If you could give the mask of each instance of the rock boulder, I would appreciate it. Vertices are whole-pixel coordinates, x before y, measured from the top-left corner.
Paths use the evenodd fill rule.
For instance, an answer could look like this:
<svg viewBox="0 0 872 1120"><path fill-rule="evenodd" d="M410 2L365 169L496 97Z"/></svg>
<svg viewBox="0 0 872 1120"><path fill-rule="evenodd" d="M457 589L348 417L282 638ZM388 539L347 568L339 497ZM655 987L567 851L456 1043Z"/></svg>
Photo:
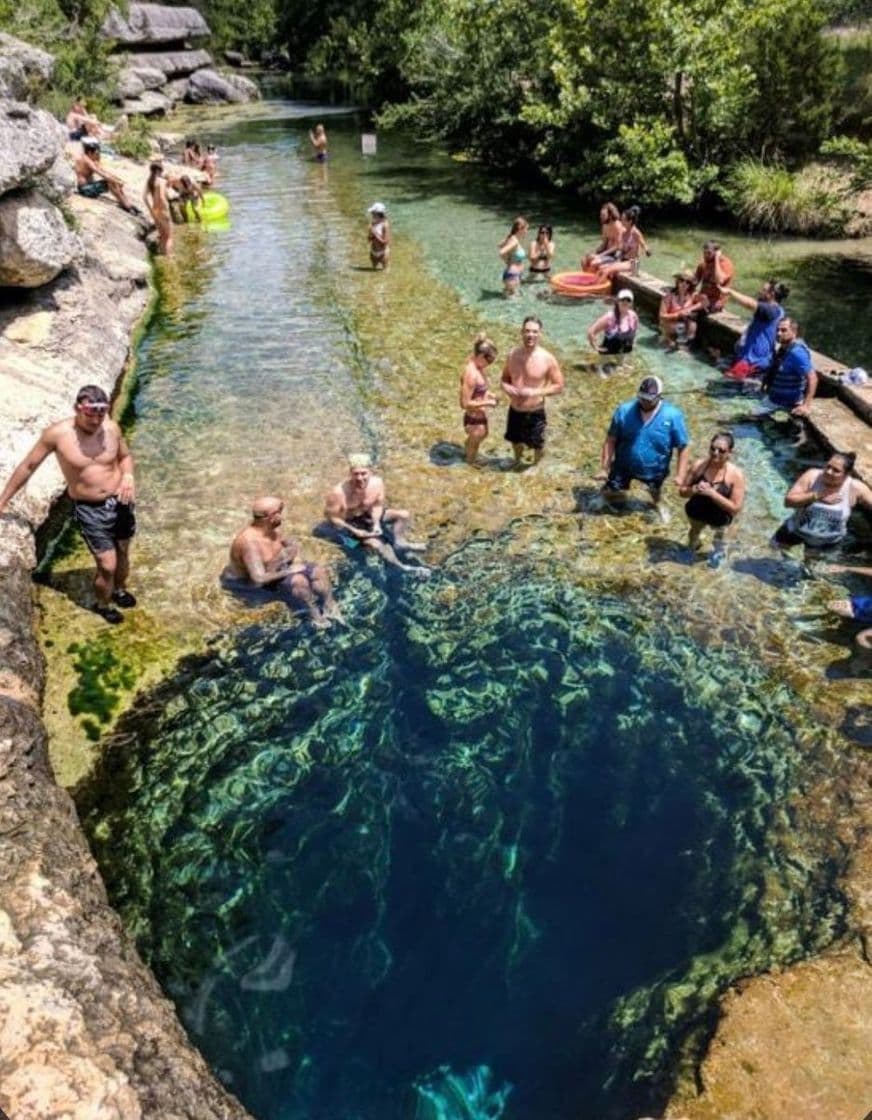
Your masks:
<svg viewBox="0 0 872 1120"><path fill-rule="evenodd" d="M145 83L131 68L123 68L118 74L116 87L115 100L122 101L140 96L146 89Z"/></svg>
<svg viewBox="0 0 872 1120"><path fill-rule="evenodd" d="M129 114L147 116L164 116L170 111L173 105L172 100L161 92L156 90L144 90L139 97L125 100L121 103L125 113Z"/></svg>
<svg viewBox="0 0 872 1120"><path fill-rule="evenodd" d="M170 99L174 104L185 100L190 80L186 77L177 79L167 82L161 91L164 95Z"/></svg>
<svg viewBox="0 0 872 1120"><path fill-rule="evenodd" d="M223 75L224 79L240 93L245 101L250 101L259 100L261 96L260 88L254 81L240 74L232 73Z"/></svg>
<svg viewBox="0 0 872 1120"><path fill-rule="evenodd" d="M52 77L54 66L54 59L52 55L8 34L0 33L0 97L24 100L47 84Z"/></svg>
<svg viewBox="0 0 872 1120"><path fill-rule="evenodd" d="M167 76L163 71L154 66L148 65L136 66L130 65L125 69L141 83L146 90L162 89L167 80Z"/></svg>
<svg viewBox="0 0 872 1120"><path fill-rule="evenodd" d="M62 152L66 137L65 129L47 112L35 109L22 102L0 100L0 194L21 187L27 188L33 185L53 166Z"/></svg>
<svg viewBox="0 0 872 1120"><path fill-rule="evenodd" d="M0 199L0 286L39 287L51 281L83 255L81 239L68 229L61 211L35 190L10 193Z"/></svg>
<svg viewBox="0 0 872 1120"><path fill-rule="evenodd" d="M192 7L173 7L157 4L131 2L128 6L126 17L116 9L112 9L104 21L101 32L104 37L124 45L156 45L183 42L188 39L208 37L211 33L208 25L199 11Z"/></svg>
<svg viewBox="0 0 872 1120"><path fill-rule="evenodd" d="M149 53L130 54L127 59L127 65L142 79L142 68L159 70L164 76L164 81L172 78L186 76L198 69L212 65L212 58L207 50L178 50Z"/></svg>
<svg viewBox="0 0 872 1120"><path fill-rule="evenodd" d="M253 100L259 97L258 87L252 81L239 75L221 75L211 69L201 69L190 76L186 97L187 101L195 104L228 102L237 103Z"/></svg>

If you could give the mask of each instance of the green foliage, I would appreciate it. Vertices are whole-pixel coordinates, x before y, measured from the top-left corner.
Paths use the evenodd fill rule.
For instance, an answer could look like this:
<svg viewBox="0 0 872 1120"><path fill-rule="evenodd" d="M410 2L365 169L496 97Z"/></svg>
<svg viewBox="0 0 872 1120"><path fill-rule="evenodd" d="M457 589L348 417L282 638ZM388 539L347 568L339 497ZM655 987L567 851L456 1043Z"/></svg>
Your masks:
<svg viewBox="0 0 872 1120"><path fill-rule="evenodd" d="M821 148L821 155L839 164L846 165L851 178L851 188L859 192L872 188L872 143L845 136L838 136L824 142Z"/></svg>
<svg viewBox="0 0 872 1120"><path fill-rule="evenodd" d="M770 165L751 158L740 161L731 169L723 193L740 220L750 228L775 233L826 234L840 232L849 216L845 195L834 182L819 169L812 167L796 173L782 167Z"/></svg>
<svg viewBox="0 0 872 1120"><path fill-rule="evenodd" d="M598 177L599 187L605 196L633 200L642 205L661 206L676 202L688 204L693 201L695 193L693 176L686 156L676 143L675 130L662 121L653 120L631 125L621 125L615 138L604 144L601 173Z"/></svg>
<svg viewBox="0 0 872 1120"><path fill-rule="evenodd" d="M152 149L152 127L144 116L135 116L130 119L125 127L113 136L112 145L119 154L127 158L143 160L150 156Z"/></svg>
<svg viewBox="0 0 872 1120"><path fill-rule="evenodd" d="M52 54L56 58L51 88L40 96L40 103L61 118L65 116L72 98L81 95L88 97L90 109L98 115L106 114L117 65L110 60L111 44L100 38L99 29L108 10L112 5L112 0L24 0L20 4L14 0L0 0L0 26L5 31Z"/></svg>
<svg viewBox="0 0 872 1120"><path fill-rule="evenodd" d="M250 57L256 57L273 45L276 39L278 20L276 0L248 0L244 5L232 0L205 0L199 6L212 32L210 47L214 52L224 49L238 50Z"/></svg>
<svg viewBox="0 0 872 1120"><path fill-rule="evenodd" d="M383 111L381 122L414 127L423 137L434 138L498 165L516 168L536 165L556 184L601 197L605 194L653 205L691 202L707 193L740 151L794 163L815 152L832 123L841 68L838 51L820 32L824 18L811 0L760 0L753 6L742 0L625 0L618 13L610 0L546 0L534 6L521 0L495 0L485 5L466 0L446 0L438 9L425 7L426 18L397 27L401 73L410 93Z"/></svg>

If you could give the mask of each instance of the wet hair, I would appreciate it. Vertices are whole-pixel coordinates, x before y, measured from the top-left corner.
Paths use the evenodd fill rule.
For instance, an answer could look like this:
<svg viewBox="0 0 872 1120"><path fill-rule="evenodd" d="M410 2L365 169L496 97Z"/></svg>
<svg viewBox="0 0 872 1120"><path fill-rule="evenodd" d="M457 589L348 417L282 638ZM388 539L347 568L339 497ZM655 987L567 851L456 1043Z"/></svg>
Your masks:
<svg viewBox="0 0 872 1120"><path fill-rule="evenodd" d="M790 326L797 336L800 334L800 326L796 319L788 316L783 316L779 321L778 326L785 325Z"/></svg>
<svg viewBox="0 0 872 1120"><path fill-rule="evenodd" d="M855 466L857 455L853 452L844 452L834 451L830 457L839 459L843 462L845 473L850 474Z"/></svg>
<svg viewBox="0 0 872 1120"><path fill-rule="evenodd" d="M522 324L522 329L530 322L536 323L541 330L543 326L542 320L536 315L531 314L524 317Z"/></svg>
<svg viewBox="0 0 872 1120"><path fill-rule="evenodd" d="M150 178L154 177L163 172L164 168L162 161L155 160L151 162L149 166Z"/></svg>
<svg viewBox="0 0 872 1120"><path fill-rule="evenodd" d="M611 202L606 202L601 208L601 212L606 211L606 221L611 222L620 220L620 213L616 205Z"/></svg>
<svg viewBox="0 0 872 1120"><path fill-rule="evenodd" d="M179 181L184 188L188 189L192 188L193 184L191 179L189 175L185 174L180 176Z"/></svg>
<svg viewBox="0 0 872 1120"><path fill-rule="evenodd" d="M101 387L94 385L85 385L80 388L76 394L75 403L78 404L83 402L94 403L109 403L109 399L107 394Z"/></svg>
<svg viewBox="0 0 872 1120"><path fill-rule="evenodd" d="M553 229L551 225L545 224L540 224L537 231L537 240L543 232L546 234L548 240L551 240L553 236Z"/></svg>
<svg viewBox="0 0 872 1120"><path fill-rule="evenodd" d="M780 305L790 295L790 288L783 282L771 279L767 282L776 300Z"/></svg>
<svg viewBox="0 0 872 1120"><path fill-rule="evenodd" d="M488 336L485 332L480 332L475 338L473 344L473 354L476 356L484 356L491 359L495 358L498 352L495 344Z"/></svg>
<svg viewBox="0 0 872 1120"><path fill-rule="evenodd" d="M715 431L710 442L714 442L714 440L721 439L726 442L730 451L734 450L735 444L735 438L732 431L726 430Z"/></svg>
<svg viewBox="0 0 872 1120"><path fill-rule="evenodd" d="M622 216L627 218L635 225L637 224L641 211L639 206L633 205L624 210Z"/></svg>

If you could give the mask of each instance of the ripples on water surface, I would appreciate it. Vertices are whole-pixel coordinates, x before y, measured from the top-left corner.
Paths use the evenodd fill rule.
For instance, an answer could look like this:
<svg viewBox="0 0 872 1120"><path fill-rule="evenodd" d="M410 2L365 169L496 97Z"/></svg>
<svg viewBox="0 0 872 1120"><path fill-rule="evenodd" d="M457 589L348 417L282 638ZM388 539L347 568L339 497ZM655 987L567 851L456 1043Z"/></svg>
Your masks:
<svg viewBox="0 0 872 1120"><path fill-rule="evenodd" d="M223 637L128 712L109 744L105 767L80 791L80 805L114 900L208 1059L260 1120L602 1120L655 1109L709 1027L714 995L735 977L804 955L836 937L844 923L832 834L805 828L802 804L825 793L835 814L841 769L834 736L803 699L829 636L819 619L825 591L760 557L799 457L783 438L740 427L739 458L753 479L734 567L716 574L677 563L684 530L651 525L642 513L581 519L609 412L649 370L665 375L670 396L687 408L698 447L721 418L741 411L706 365L657 352L647 330L627 370L605 380L574 368L596 307L545 306L528 287L516 306L500 301L495 247L515 210L540 218L541 198L487 191L480 175L414 149L390 149L362 164L353 124L328 121L333 159L326 169L298 158L308 125L261 106L264 118L222 132L223 171L232 209L229 231L184 231L178 260L161 265L162 306L142 345L130 423L142 497L135 567L144 605L118 633L97 636L121 661L156 632ZM539 310L570 377L566 397L553 405L549 458L535 477L438 465L460 438L456 377L472 333L486 323L505 353L526 311ZM253 495L273 490L286 497L286 527L335 568L350 628L314 636L277 613L247 616L216 589L215 577ZM327 485L343 475L345 453L359 448L377 453L395 502L411 505L440 570L428 586L409 586L359 560L339 566L327 543L310 538ZM395 265L386 276L366 271L365 204L386 200L395 228ZM561 231L561 259L575 259L595 233L575 220ZM498 418L486 451L495 463L504 454Z"/></svg>

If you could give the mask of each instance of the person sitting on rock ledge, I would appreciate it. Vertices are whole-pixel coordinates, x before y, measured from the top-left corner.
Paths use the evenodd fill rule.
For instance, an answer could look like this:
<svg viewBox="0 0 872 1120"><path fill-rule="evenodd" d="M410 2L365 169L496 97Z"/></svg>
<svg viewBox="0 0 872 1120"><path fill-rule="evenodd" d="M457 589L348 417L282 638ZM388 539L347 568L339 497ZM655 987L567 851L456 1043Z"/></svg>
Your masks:
<svg viewBox="0 0 872 1120"><path fill-rule="evenodd" d="M66 482L73 509L73 516L97 565L95 580L96 604L91 608L107 622L115 624L123 622L123 616L115 607L130 608L136 606L136 599L126 588L129 569L129 546L135 530L133 459L117 423L108 418L109 402L106 393L99 386L85 385L77 391L74 416L54 424L44 430L36 444L15 470L0 496L0 515L4 512L8 503L49 455L55 455Z"/></svg>
<svg viewBox="0 0 872 1120"><path fill-rule="evenodd" d="M141 216L141 211L131 204L125 193L123 180L103 166L101 159L101 151L99 141L86 137L82 142L83 152L75 159L74 168L77 179L77 192L84 197L95 199L108 191L115 197L121 207L125 212Z"/></svg>
<svg viewBox="0 0 872 1120"><path fill-rule="evenodd" d="M296 541L280 536L284 503L279 497L268 496L255 499L251 512L251 523L238 533L231 544L229 562L221 574L222 587L245 596L254 591L267 589L301 603L313 625L319 628L327 628L333 620L341 622L341 613L334 599L330 578L324 566L303 561L299 556L299 547Z"/></svg>
<svg viewBox="0 0 872 1120"><path fill-rule="evenodd" d="M104 135L104 129L100 121L88 112L85 100L78 97L72 104L66 116L66 125L70 140L75 141L82 140L87 136L99 139Z"/></svg>
<svg viewBox="0 0 872 1120"><path fill-rule="evenodd" d="M388 564L419 578L428 578L432 572L427 566L404 563L397 553L418 552L426 550L426 544L409 542L405 535L411 515L405 509L387 508L383 479L373 474L370 456L363 454L349 456L349 477L328 492L325 504L325 517L337 532L341 543L352 550L361 546L376 553ZM391 541L386 536L386 528L391 534Z"/></svg>

